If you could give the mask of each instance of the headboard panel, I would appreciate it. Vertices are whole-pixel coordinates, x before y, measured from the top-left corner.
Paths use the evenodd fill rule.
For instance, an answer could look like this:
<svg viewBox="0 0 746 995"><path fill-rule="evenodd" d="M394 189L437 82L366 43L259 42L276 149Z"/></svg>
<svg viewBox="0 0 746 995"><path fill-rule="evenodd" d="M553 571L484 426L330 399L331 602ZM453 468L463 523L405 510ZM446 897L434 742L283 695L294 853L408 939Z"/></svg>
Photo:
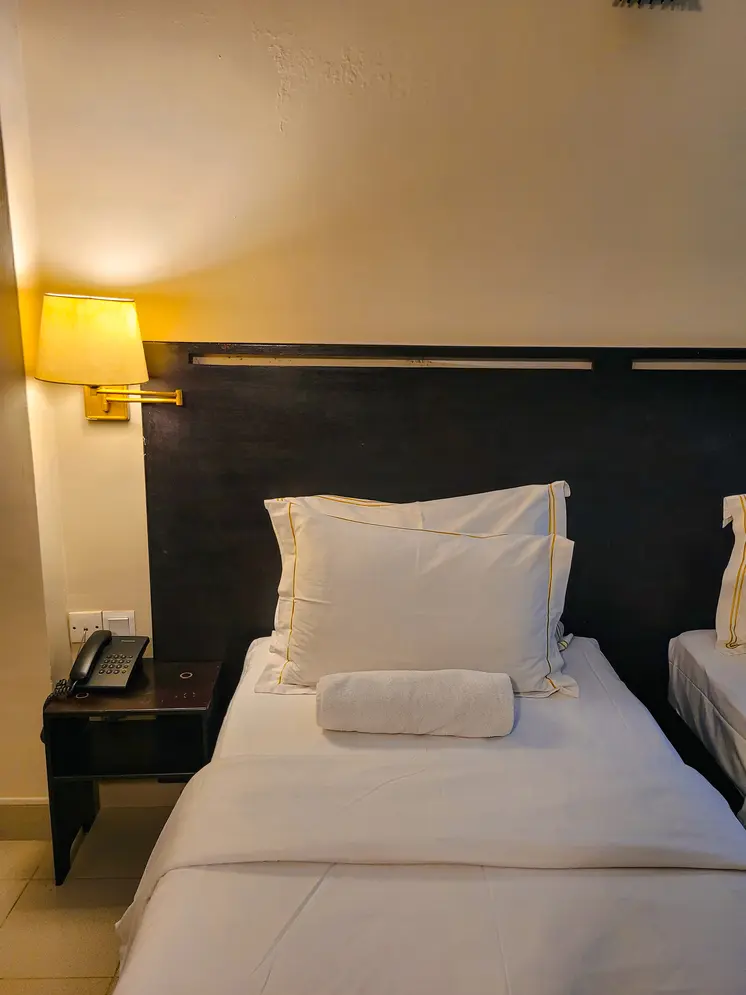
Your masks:
<svg viewBox="0 0 746 995"><path fill-rule="evenodd" d="M632 371L632 360L746 360L746 352L470 349L306 346L252 346L150 343L147 347L152 386L184 389L185 407L150 406L143 411L155 652L160 658L196 661L221 656L231 638L243 645L253 636L271 631L280 564L263 500L267 496L329 492L400 501L432 498L565 478L574 490L568 504L569 535L577 542L565 616L574 632L595 636L620 673L645 701L660 697L666 685L666 640L686 628L711 627L731 537L720 529L722 496L746 490L746 419L743 415L746 375L743 370ZM193 357L212 354L272 357L448 357L452 359L591 359L594 369L503 369L197 365Z"/></svg>

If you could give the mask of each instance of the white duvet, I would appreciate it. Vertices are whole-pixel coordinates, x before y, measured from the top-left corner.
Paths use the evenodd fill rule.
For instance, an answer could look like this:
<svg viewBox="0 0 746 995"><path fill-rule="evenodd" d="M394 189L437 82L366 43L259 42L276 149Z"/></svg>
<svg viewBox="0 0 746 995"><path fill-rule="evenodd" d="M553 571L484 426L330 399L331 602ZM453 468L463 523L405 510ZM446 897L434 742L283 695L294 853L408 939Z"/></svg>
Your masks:
<svg viewBox="0 0 746 995"><path fill-rule="evenodd" d="M477 750L378 751L362 748L324 755L244 755L217 759L189 783L153 854L133 904L119 927L126 960L119 995L167 992L286 995L425 993L429 995L694 995L742 995L746 988L746 835L721 798L664 745L633 733L643 711L635 702L631 723L625 720L628 692L619 684L619 700L609 712L608 742L595 749L500 749L501 741ZM557 706L550 700L532 704L532 716ZM583 711L562 713L580 722Z"/></svg>

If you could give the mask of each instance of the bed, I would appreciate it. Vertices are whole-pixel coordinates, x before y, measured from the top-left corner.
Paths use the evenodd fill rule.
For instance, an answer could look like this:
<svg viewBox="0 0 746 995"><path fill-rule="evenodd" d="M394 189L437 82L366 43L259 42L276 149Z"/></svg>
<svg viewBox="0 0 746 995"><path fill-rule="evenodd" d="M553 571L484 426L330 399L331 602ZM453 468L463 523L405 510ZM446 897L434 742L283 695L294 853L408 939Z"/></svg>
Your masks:
<svg viewBox="0 0 746 995"><path fill-rule="evenodd" d="M224 658L224 701L236 689L211 764L191 781L156 847L134 902L119 928L124 957L118 995L203 992L317 995L321 993L491 995L743 995L746 961L742 935L746 909L746 835L721 796L682 761L628 684L658 717L671 712L666 703L666 647L671 632L705 624L721 580L727 538L718 532L722 496L742 488L737 461L728 458L746 438L742 412L746 351L147 343L152 389L184 388L184 407L153 406L143 412L154 645L158 659L191 662ZM250 642L273 628L281 560L262 501L278 495L364 495L385 503L435 500L562 478L573 484L567 534L577 544L563 617L570 631L597 636L625 685L592 639L575 638L562 655L580 697L518 698L515 731L496 742L321 732L314 720L314 696L253 692L267 661L267 641Z"/></svg>
<svg viewBox="0 0 746 995"><path fill-rule="evenodd" d="M652 995L658 993L742 994L746 962L743 927L746 898L746 836L721 797L678 757L646 710L621 682L593 640L575 638L565 652L566 670L579 684L579 698L519 699L516 728L510 737L493 741L323 733L315 723L313 696L256 695L253 687L267 664L268 640L254 642L220 735L214 761L190 784L156 848L135 901L120 926L124 957L118 995L181 993L316 995L333 992L483 995ZM494 816L496 799L504 801L503 816L488 826L459 811L440 812L436 802L433 827L414 826L422 849L408 853L395 815L409 821L408 798L418 798L418 781L405 779L424 769L475 781L487 817ZM382 857L343 852L357 832L362 849L371 845L363 827L352 831L344 819L362 805L364 818L389 817L390 831L374 825L372 837L385 837ZM353 776L354 795L343 803L325 791L339 765ZM457 828L460 850L451 863L440 819ZM523 832L518 810L530 814L528 841L514 838ZM306 812L307 825L287 828L297 812ZM334 808L334 826L322 819L327 802ZM307 802L319 787L319 812ZM339 861L328 850L340 846Z"/></svg>
<svg viewBox="0 0 746 995"><path fill-rule="evenodd" d="M671 640L669 651L669 700L673 708L705 745L742 795L746 796L746 660L741 656L724 654L716 649L716 632L712 630L698 630L686 632ZM746 803L738 816L746 826Z"/></svg>

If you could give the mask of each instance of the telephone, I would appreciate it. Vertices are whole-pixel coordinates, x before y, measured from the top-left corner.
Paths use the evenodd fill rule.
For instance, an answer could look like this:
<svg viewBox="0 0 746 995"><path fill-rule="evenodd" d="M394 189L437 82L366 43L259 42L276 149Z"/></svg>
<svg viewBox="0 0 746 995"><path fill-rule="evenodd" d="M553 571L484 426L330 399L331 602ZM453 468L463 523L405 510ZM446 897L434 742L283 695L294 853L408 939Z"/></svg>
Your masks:
<svg viewBox="0 0 746 995"><path fill-rule="evenodd" d="M85 686L86 690L105 691L121 691L125 689L130 679L136 671L149 641L149 637L133 636L115 636L108 630L98 630L92 634L80 648L67 681L59 682L54 694L59 697L71 694L80 686Z"/></svg>

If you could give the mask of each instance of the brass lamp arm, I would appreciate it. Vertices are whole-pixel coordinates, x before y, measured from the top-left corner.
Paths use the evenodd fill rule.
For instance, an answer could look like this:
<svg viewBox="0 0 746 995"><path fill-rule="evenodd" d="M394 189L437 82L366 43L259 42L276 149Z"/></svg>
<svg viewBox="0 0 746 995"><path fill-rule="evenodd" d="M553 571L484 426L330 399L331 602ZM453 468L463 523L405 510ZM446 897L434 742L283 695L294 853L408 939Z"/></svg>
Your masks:
<svg viewBox="0 0 746 995"><path fill-rule="evenodd" d="M181 389L171 391L131 390L125 387L112 387L92 386L84 388L84 396L86 417L90 420L129 420L128 405L132 403L156 403L183 406L183 393Z"/></svg>
<svg viewBox="0 0 746 995"><path fill-rule="evenodd" d="M180 388L173 391L131 390L119 388L98 387L94 389L99 396L113 400L129 400L133 403L172 403L178 406L183 406L183 393Z"/></svg>

